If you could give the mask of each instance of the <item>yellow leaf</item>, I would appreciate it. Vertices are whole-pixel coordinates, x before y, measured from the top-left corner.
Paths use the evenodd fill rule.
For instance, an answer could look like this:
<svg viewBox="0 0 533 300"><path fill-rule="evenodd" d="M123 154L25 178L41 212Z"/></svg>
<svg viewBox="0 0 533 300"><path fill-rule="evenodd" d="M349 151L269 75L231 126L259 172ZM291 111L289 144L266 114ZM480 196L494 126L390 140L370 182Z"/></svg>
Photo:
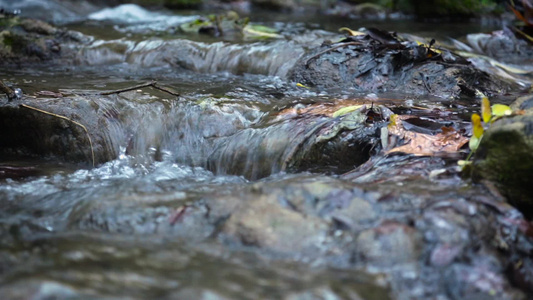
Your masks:
<svg viewBox="0 0 533 300"><path fill-rule="evenodd" d="M309 89L309 87L304 85L300 83L296 83L296 86L304 88Z"/></svg>
<svg viewBox="0 0 533 300"><path fill-rule="evenodd" d="M353 36L365 35L366 33L358 31L355 31L351 29L346 27L343 27L338 30L341 32L343 32L344 31L348 33L348 35Z"/></svg>
<svg viewBox="0 0 533 300"><path fill-rule="evenodd" d="M490 104L490 102L486 96L485 95L482 99L481 111L483 119L484 122L487 123L489 122L492 116Z"/></svg>
<svg viewBox="0 0 533 300"><path fill-rule="evenodd" d="M479 139L483 134L484 130L482 125L481 122L481 117L477 114L473 113L471 118L472 122L473 133L473 137L475 137Z"/></svg>
<svg viewBox="0 0 533 300"><path fill-rule="evenodd" d="M354 111L362 107L364 105L352 105L354 106L349 106L341 108L333 113L332 117L335 118L339 116L345 115Z"/></svg>
<svg viewBox="0 0 533 300"><path fill-rule="evenodd" d="M250 36L256 37L271 38L280 38L284 37L280 35L273 32L268 32L263 28L267 28L263 26L260 26L262 27L256 26L246 25L243 29L244 33Z"/></svg>
<svg viewBox="0 0 533 300"><path fill-rule="evenodd" d="M388 128L392 128L396 126L397 123L397 119L398 115L396 114L394 114L389 117L390 122L388 126Z"/></svg>
<svg viewBox="0 0 533 300"><path fill-rule="evenodd" d="M509 106L501 104L495 104L491 106L492 110L492 115L496 117L507 116L505 115L510 115L512 114L512 110Z"/></svg>

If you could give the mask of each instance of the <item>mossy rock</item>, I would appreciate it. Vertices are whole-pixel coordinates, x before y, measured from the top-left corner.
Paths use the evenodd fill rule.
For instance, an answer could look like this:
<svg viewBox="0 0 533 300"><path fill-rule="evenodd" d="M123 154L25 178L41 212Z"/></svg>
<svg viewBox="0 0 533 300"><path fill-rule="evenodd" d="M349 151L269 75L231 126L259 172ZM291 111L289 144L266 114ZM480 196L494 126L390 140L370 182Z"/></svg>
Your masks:
<svg viewBox="0 0 533 300"><path fill-rule="evenodd" d="M473 171L476 178L482 178L487 179L495 183L503 194L508 198L509 202L517 207L525 216L529 218L533 217L533 190L531 186L533 183L533 110L529 110L526 114L498 120L491 125L490 129L486 131L476 154L476 158Z"/></svg>

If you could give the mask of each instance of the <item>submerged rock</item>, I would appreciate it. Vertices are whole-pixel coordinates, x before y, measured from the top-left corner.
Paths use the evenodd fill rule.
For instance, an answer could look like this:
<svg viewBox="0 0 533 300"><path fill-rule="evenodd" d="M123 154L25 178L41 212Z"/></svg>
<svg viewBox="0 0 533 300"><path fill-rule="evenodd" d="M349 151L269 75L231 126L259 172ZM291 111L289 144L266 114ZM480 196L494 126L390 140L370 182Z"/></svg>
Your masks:
<svg viewBox="0 0 533 300"><path fill-rule="evenodd" d="M81 200L95 199L71 211L69 218L70 228L82 228L87 230L148 236L155 234L194 244L215 240L230 253L238 249L253 250L265 261L296 260L343 270L357 269L378 274L391 289L395 299L427 299L428 295L451 295L455 298L483 297L483 299L526 299L525 294L511 285L514 280L530 283L528 271L513 262L524 257L524 252L533 247L533 243L524 226L525 221L515 209L492 196L480 186L468 189L449 178L429 180L424 169L410 169L401 185L393 179L387 182L378 179L360 177L348 181L325 176L299 175L236 186L203 194L200 201L189 198L189 205L185 210L177 207L178 218L168 213L182 201L163 189L158 189L159 199L174 199L164 203L159 200L157 208L152 208L154 196L119 196L104 192ZM396 162L394 169L410 168L405 162ZM507 277L507 266L513 266L513 278Z"/></svg>

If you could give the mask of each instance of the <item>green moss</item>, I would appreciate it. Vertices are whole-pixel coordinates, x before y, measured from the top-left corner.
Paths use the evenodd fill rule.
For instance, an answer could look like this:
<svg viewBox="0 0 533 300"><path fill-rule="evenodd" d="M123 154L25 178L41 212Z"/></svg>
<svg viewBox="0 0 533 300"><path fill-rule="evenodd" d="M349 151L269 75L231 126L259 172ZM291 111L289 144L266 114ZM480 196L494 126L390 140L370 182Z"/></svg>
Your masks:
<svg viewBox="0 0 533 300"><path fill-rule="evenodd" d="M502 122L495 127L490 129L485 135L476 154L476 160L474 164L474 176L491 180L497 184L502 192L509 200L513 204L523 211L526 215L533 216L533 191L531 188L531 179L533 176L533 137L527 133L527 126L533 126L528 116L518 117Z"/></svg>
<svg viewBox="0 0 533 300"><path fill-rule="evenodd" d="M12 46L14 42L13 36L8 32L2 32L2 34L0 34L3 38L2 42L3 46L9 47L13 47Z"/></svg>
<svg viewBox="0 0 533 300"><path fill-rule="evenodd" d="M4 18L0 18L0 30L2 30L7 29L19 24L20 20L20 18L18 17L8 17L10 18L5 17Z"/></svg>

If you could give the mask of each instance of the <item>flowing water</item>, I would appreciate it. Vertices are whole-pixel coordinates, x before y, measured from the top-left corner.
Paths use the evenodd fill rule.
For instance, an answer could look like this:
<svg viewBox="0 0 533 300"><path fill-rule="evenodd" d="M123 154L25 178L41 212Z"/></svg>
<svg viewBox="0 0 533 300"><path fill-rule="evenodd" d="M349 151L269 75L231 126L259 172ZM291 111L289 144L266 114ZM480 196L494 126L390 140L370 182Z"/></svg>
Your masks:
<svg viewBox="0 0 533 300"><path fill-rule="evenodd" d="M42 90L83 95L133 86L153 80L180 93L180 98L150 87L106 98L92 97L95 103L112 117L114 111L126 112L119 121L108 121L110 148L117 158L89 169L48 157L5 157L0 160L0 282L5 299L103 299L127 298L132 299L359 299L386 299L389 291L379 279L358 268L350 268L349 259L331 263L319 257L296 256L280 257L220 239L215 224L205 221L189 223L179 221L188 206L205 215L203 200L236 195L258 183L277 183L323 180L321 173L341 173L353 169L354 165L319 168L310 173L286 174L284 165L292 154L284 147L303 144L302 136L309 128L296 133L292 124L276 115L287 108L314 103L326 103L341 99L375 98L350 91L328 94L301 88L285 80L287 73L305 50L340 37L335 30L340 27L374 26L432 37L458 36L491 28L450 24L429 27L410 21L364 21L258 13L252 16L252 21L277 28L283 39L264 41L232 36L220 38L175 32L171 29L193 19L202 12L150 12L136 6L123 6L112 10L106 9L91 13L86 20L79 15L63 25L91 36L97 41L83 51L72 65L54 65L14 70L0 70L0 78L20 88L29 96ZM402 95L378 95L393 103L441 107L428 99L406 98ZM455 113L457 119L467 118L468 110ZM235 149L247 149L235 157Z"/></svg>

